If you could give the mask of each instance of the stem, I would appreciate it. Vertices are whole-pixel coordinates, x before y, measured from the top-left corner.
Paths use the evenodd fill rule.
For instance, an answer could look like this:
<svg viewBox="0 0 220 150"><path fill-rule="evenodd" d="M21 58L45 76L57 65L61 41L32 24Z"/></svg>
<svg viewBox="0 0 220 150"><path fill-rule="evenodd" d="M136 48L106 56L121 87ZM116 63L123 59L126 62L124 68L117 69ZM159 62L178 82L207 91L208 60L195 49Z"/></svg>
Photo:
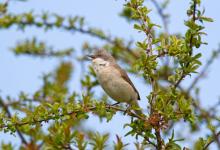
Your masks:
<svg viewBox="0 0 220 150"><path fill-rule="evenodd" d="M174 88L176 89L181 82L185 77L187 74L185 74L184 69L181 74L181 76L178 81L174 84ZM193 14L192 21L195 22L196 20L196 7L197 5L196 0L194 0L193 3ZM189 50L190 48L189 53L190 57L191 56L193 52L193 44L192 46L193 42L193 37L195 36L191 35L189 43ZM186 67L188 67L190 63L189 61L186 65Z"/></svg>
<svg viewBox="0 0 220 150"><path fill-rule="evenodd" d="M157 141L157 150L162 150L163 146L163 141L161 137L160 130L155 130L155 133Z"/></svg>
<svg viewBox="0 0 220 150"><path fill-rule="evenodd" d="M194 23L196 20L196 7L197 5L196 0L193 0L193 16L192 19ZM190 53L189 53L191 57L193 50L192 42L193 38L193 34L190 39Z"/></svg>

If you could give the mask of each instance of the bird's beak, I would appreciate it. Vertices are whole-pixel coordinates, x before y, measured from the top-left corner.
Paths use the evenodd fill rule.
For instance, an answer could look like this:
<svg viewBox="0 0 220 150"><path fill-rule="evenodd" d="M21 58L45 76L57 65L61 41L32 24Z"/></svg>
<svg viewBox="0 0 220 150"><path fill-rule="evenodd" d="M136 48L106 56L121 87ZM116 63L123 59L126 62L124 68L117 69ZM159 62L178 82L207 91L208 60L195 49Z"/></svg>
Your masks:
<svg viewBox="0 0 220 150"><path fill-rule="evenodd" d="M88 59L89 57L90 60L95 58L95 56L93 55L86 55Z"/></svg>

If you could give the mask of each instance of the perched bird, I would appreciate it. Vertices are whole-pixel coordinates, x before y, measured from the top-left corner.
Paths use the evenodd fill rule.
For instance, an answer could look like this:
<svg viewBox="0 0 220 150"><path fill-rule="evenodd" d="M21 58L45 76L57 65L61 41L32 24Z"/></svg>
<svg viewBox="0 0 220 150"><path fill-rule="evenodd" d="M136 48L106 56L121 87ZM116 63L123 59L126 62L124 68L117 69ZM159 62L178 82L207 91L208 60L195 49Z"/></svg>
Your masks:
<svg viewBox="0 0 220 150"><path fill-rule="evenodd" d="M138 92L134 85L128 76L125 70L122 69L117 63L113 56L105 50L98 50L92 55L88 55L88 57L92 59L92 66L95 72L99 83L107 94L113 99L118 102L124 102L130 105L131 106L135 106L136 110L134 111L138 114L142 114L142 113L138 104L138 100L140 100L140 97Z"/></svg>

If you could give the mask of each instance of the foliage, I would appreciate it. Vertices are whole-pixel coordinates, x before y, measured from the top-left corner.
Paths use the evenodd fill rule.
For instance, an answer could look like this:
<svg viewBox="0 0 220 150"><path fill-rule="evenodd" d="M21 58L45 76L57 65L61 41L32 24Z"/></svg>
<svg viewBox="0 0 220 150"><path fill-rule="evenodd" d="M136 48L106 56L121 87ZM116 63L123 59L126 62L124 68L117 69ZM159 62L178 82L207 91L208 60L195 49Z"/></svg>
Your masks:
<svg viewBox="0 0 220 150"><path fill-rule="evenodd" d="M197 96L193 96L192 91L195 90L198 96L200 90L195 87L197 83L220 52L220 49L213 51L213 55L204 66L201 73L193 80L189 88L183 88L181 85L185 78L198 72L198 69L202 64L200 60L202 53L198 50L202 44L208 44L202 40L205 35L205 22L213 22L211 18L205 16L205 11L201 9L201 0L191 0L187 11L188 19L183 22L187 28L185 34L170 34L168 30L168 20L169 15L163 12L169 4L169 0L159 3L155 0L151 0L158 12L162 20L163 24L159 25L151 20L150 16L151 10L146 4L144 0L127 0L120 15L128 20L128 23L133 24L133 28L144 35L142 40L135 43L107 34L101 29L87 26L85 22L85 18L77 16L73 17L66 17L55 13L51 14L46 12L37 15L33 11L20 14L15 14L8 12L9 1L0 5L0 30L9 30L13 26L22 31L29 27L34 27L46 31L54 29L61 30L72 33L77 32L82 34L86 34L104 41L103 47L112 53L112 55L128 67L131 73L138 74L144 79L146 85L150 84L152 88L150 94L146 96L149 104L146 108L150 111L141 117L132 111L128 110L122 105L114 105L104 96L98 101L92 89L98 85L94 72L90 67L87 71L87 74L83 77L80 83L84 91L83 94L70 91L68 84L71 80L72 74L75 71L74 66L80 64L84 67L84 58L78 59L74 57L78 64L72 61L74 53L73 48L59 50L55 50L44 42L35 37L18 42L11 50L17 55L25 55L44 58L53 57L58 58L72 58L63 60L58 59L59 64L55 70L42 76L43 85L32 96L22 91L17 99L9 97L4 98L0 96L0 130L5 133L8 132L17 136L21 141L20 149L76 149L84 150L89 148L95 150L112 148L116 150L123 150L134 143L124 143L120 137L116 134L116 141L109 143L109 133L102 134L83 128L83 122L91 116L98 116L100 120L110 122L117 112L122 112L122 114L130 117L130 122L123 126L130 129L126 136L130 135L139 140L134 144L137 150L141 150L147 148L162 150L162 149L171 150L189 149L178 143L184 139L175 139L174 133L175 125L183 121L188 122L192 132L200 132L200 123L204 123L211 134L207 137L199 138L194 144L194 149L207 149L211 143L217 143L220 148L220 141L218 137L220 133L216 124L219 120L215 112L216 105L209 109L202 107ZM95 48L85 41L82 50L84 54L90 52ZM13 145L1 142L2 149L13 149ZM22 118L20 114L24 114ZM168 137L169 140L164 140ZM172 60L171 62L165 60Z"/></svg>

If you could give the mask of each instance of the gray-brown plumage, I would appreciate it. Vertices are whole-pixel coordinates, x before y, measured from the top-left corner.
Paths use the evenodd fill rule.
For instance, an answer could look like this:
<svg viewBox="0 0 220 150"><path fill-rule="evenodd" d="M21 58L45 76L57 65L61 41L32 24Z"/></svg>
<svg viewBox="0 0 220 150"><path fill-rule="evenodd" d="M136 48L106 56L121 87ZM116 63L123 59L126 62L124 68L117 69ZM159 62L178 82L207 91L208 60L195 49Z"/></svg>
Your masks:
<svg viewBox="0 0 220 150"><path fill-rule="evenodd" d="M140 100L140 96L139 93L130 79L125 70L122 69L118 64L114 64L114 67L118 69L120 71L121 77L131 85L137 94L138 96L137 100Z"/></svg>
<svg viewBox="0 0 220 150"><path fill-rule="evenodd" d="M117 64L115 60L112 56L111 54L104 50L98 50L93 54L95 55L88 55L92 60L92 65L96 74L98 80L100 84L106 93L113 99L118 102L125 102L131 105L138 106L137 100L141 100L138 92L134 85L127 74L125 70L124 70ZM137 113L141 113L140 111Z"/></svg>

